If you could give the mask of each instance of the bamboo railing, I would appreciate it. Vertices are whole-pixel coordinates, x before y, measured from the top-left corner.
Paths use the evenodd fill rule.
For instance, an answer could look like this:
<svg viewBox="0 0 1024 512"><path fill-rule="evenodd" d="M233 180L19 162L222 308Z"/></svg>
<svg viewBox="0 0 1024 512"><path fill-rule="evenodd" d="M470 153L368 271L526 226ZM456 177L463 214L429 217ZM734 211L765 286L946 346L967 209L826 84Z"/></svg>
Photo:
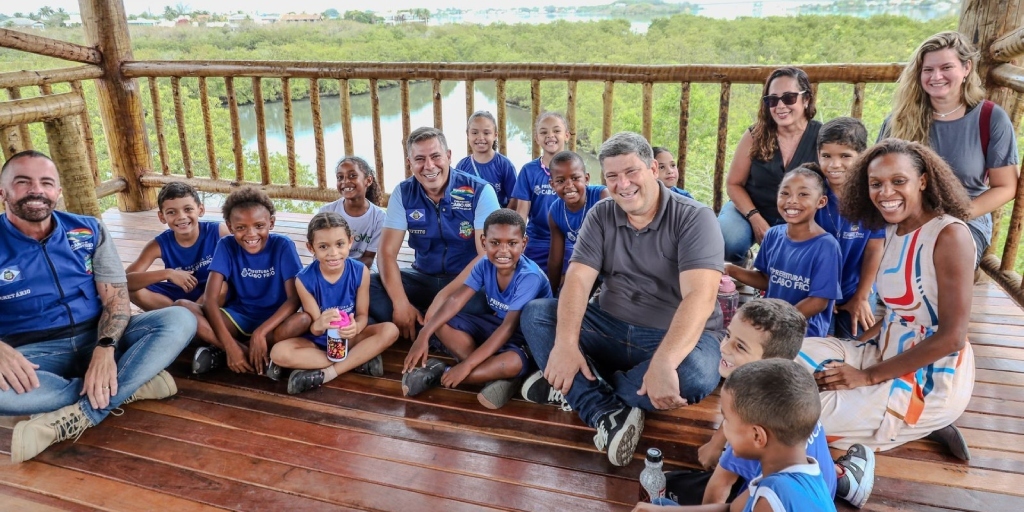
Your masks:
<svg viewBox="0 0 1024 512"><path fill-rule="evenodd" d="M507 88L509 81L528 82L530 114L536 120L542 109L542 83L564 83L570 149L577 150L577 92L580 81L603 84L600 138L595 145L612 135L616 91L620 84L640 84L640 132L650 139L653 130L655 90L668 85L679 86L676 152L681 184L685 183L688 161L692 86L707 83L718 86L717 137L714 150L712 205L717 212L725 201L724 183L728 152L729 114L734 84L760 84L775 66L566 64L526 63L425 63L253 61L141 61L133 59L121 2L80 0L88 45L78 45L0 28L0 45L85 64L56 70L0 73L0 88L7 92L8 101L0 106L21 101L24 88L37 88L41 96L61 97L62 119L74 118L85 149L85 161L98 197L116 194L122 210L152 209L154 190L171 181L182 180L205 192L226 193L245 181L246 160L241 139L238 90L239 80L251 83L257 142L258 184L273 198L320 201L336 200L338 192L328 187L321 89L326 82L338 81L344 153L354 154L351 80L368 81L377 180L385 191L396 184L385 182L379 97L382 81L397 82L401 99L403 139L411 132L409 82L431 83L434 127L443 128L442 83L456 81L466 82L465 115L474 112L474 84L493 81L496 93L499 151L507 152ZM986 78L990 99L1002 105L1016 124L1024 111L1024 69L1018 65L1024 50L1024 28L1014 28L1022 21L985 3L965 3L960 31L974 34L980 47L987 49L979 69ZM867 84L893 84L902 70L901 64L802 64L816 91L820 84L838 83L851 85L849 115L862 117ZM989 253L981 266L1022 305L1024 297L1020 276L1013 272L1024 222L1024 180L1020 180L1001 257ZM305 186L299 178L295 144L293 88L308 85L316 153L315 182ZM284 114L287 179L273 182L267 136L264 85L280 83ZM82 99L82 81L95 81L114 177L103 181L96 163L96 144L88 114L82 107L65 105L66 93L52 94L55 85ZM27 124L15 122L0 127L4 156L33 147ZM214 142L213 109L226 108L230 115L231 154L218 156ZM192 126L186 123L183 81L196 84L203 122ZM157 147L150 152L144 109L150 113ZM168 146L176 143L182 158L180 168L171 164ZM210 88L223 82L227 97L210 100ZM158 85L170 83L170 109L166 108ZM208 176L196 174L194 166L205 159ZM148 84L148 98L140 97L139 81ZM195 130L202 130L203 138L188 139ZM233 162L233 176L221 171ZM541 151L534 141L532 152L537 157ZM169 132L164 125L170 121L175 125Z"/></svg>

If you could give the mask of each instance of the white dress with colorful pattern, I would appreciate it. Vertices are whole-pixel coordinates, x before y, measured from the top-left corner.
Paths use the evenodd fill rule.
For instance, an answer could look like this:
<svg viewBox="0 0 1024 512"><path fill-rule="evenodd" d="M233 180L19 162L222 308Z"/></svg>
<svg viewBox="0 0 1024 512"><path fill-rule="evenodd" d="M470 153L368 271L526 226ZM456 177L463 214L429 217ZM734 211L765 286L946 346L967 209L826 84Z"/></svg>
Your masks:
<svg viewBox="0 0 1024 512"><path fill-rule="evenodd" d="M843 449L860 442L881 452L920 438L955 421L966 408L973 390L975 374L973 351L968 341L962 350L948 355L907 375L876 385L847 390L822 392L822 422L832 447ZM863 369L899 355L934 334L938 328L938 287L933 255L938 234L950 224L964 225L963 221L942 214L913 232L897 236L895 226L887 227L885 249L876 278L876 288L886 306L879 338L864 342L826 338L806 338L798 360L817 372L830 362L839 361Z"/></svg>

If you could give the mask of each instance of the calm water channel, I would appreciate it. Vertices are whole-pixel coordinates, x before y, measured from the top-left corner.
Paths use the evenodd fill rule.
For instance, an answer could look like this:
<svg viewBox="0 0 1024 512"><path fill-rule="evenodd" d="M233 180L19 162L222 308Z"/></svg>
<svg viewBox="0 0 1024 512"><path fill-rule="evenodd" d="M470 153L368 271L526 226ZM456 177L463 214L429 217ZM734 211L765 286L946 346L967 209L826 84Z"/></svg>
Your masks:
<svg viewBox="0 0 1024 512"><path fill-rule="evenodd" d="M395 87L380 90L381 140L385 178L385 187L388 192L404 178L404 160L400 88ZM452 153L452 163L456 163L467 154L465 131L465 82L442 82L443 127ZM339 97L326 97L321 99L322 118L329 186L334 187L334 166L344 155L344 149ZM518 168L531 159L531 120L529 110L508 106L506 123L508 140L507 155ZM309 166L310 172L316 174L316 157L311 108L309 101L293 101L293 117L296 159ZM353 139L355 153L374 165L373 134L369 93L351 97ZM429 82L410 84L409 95L411 128L433 124L432 87ZM283 103L266 103L265 109L268 150L286 155L284 115ZM246 150L257 151L255 108L250 105L240 108L240 127ZM476 109L497 112L495 86L489 82L475 84L474 105ZM592 178L596 180L599 167L596 158L590 155L583 155Z"/></svg>

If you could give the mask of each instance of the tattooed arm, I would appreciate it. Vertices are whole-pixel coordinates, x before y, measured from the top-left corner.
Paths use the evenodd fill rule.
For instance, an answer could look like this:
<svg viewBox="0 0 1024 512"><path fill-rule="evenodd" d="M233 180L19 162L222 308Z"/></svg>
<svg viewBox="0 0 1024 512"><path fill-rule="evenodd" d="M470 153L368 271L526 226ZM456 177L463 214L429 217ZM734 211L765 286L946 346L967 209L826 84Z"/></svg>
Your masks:
<svg viewBox="0 0 1024 512"><path fill-rule="evenodd" d="M102 310L97 329L97 339L109 337L115 340L115 345L111 347L96 347L93 352L91 361L85 376L81 395L88 395L90 403L95 410L105 408L109 405L110 397L116 395L118 387L117 376L117 367L115 358L116 342L123 334L131 316L129 295L126 283L112 283L96 282L97 291L102 304Z"/></svg>

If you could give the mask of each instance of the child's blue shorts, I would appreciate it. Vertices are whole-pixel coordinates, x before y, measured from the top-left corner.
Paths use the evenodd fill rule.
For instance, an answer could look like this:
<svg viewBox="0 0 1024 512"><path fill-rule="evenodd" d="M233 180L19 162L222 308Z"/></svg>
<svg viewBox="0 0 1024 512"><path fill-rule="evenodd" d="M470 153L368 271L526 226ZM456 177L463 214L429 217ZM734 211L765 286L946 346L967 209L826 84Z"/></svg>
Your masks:
<svg viewBox="0 0 1024 512"><path fill-rule="evenodd" d="M186 293L181 287L170 282L165 281L152 284L146 287L145 289L169 298L172 301L183 299L195 302L199 300L203 295L205 291L205 283L198 285L190 292Z"/></svg>
<svg viewBox="0 0 1024 512"><path fill-rule="evenodd" d="M253 331L263 323L265 319L258 319L249 317L242 314L230 307L227 306L220 309L243 335L248 337L252 335Z"/></svg>
<svg viewBox="0 0 1024 512"><path fill-rule="evenodd" d="M484 343L497 329L504 320L494 315L475 315L459 313L446 324L450 327L469 334L478 346ZM521 359L522 368L516 378L522 378L532 372L531 358L521 329L517 329L513 336L495 353L514 352ZM431 340L431 348L450 354L443 346L435 335Z"/></svg>

